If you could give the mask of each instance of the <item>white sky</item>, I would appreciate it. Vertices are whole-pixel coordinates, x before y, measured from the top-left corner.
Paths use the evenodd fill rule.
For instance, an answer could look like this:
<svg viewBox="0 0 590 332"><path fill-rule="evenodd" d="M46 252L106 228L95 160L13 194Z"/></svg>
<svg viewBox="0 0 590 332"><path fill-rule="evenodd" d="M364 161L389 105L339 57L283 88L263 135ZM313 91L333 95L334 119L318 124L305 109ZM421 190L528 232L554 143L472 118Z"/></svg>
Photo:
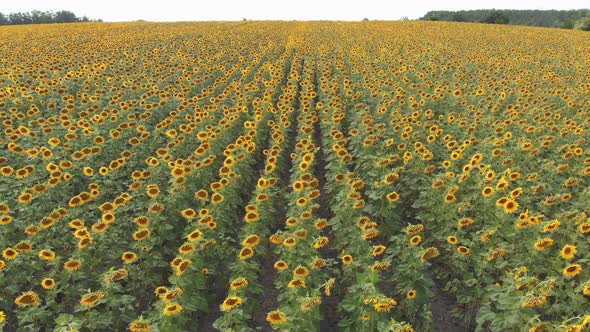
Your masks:
<svg viewBox="0 0 590 332"><path fill-rule="evenodd" d="M412 19L422 17L428 10L451 10L492 8L501 9L577 9L590 7L590 0L501 0L494 1L472 0L313 0L192 0L163 0L159 1L149 0L0 0L0 12L5 13L29 11L34 9L43 10L70 10L80 17L85 15L92 19L100 18L106 21L131 21L141 19L152 21L190 21L213 20L240 20L244 18L255 20L360 20L365 17L372 20L397 20L406 15Z"/></svg>

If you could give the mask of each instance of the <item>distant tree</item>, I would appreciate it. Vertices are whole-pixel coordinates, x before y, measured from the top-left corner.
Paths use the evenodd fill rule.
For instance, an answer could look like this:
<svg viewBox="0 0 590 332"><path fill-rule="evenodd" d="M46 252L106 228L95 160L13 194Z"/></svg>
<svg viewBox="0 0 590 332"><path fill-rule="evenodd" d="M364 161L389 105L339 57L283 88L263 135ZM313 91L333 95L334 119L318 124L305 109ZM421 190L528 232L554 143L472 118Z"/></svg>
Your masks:
<svg viewBox="0 0 590 332"><path fill-rule="evenodd" d="M77 22L78 20L76 16L73 12L63 10L55 13L55 22L58 23L70 23Z"/></svg>
<svg viewBox="0 0 590 332"><path fill-rule="evenodd" d="M400 18L400 21L410 21L409 17L408 16L404 16Z"/></svg>
<svg viewBox="0 0 590 332"><path fill-rule="evenodd" d="M54 17L52 12L44 12L37 10L33 10L30 14L32 22L32 24L45 24L50 23L52 22Z"/></svg>
<svg viewBox="0 0 590 332"><path fill-rule="evenodd" d="M363 22L365 22L369 21L369 19L365 17L365 18L362 19Z"/></svg>
<svg viewBox="0 0 590 332"><path fill-rule="evenodd" d="M11 13L7 15L0 13L0 25L10 25L33 24L63 23L84 22L102 22L102 20L92 20L85 16L79 18L72 12L63 10L56 12L34 10L30 12L25 12Z"/></svg>
<svg viewBox="0 0 590 332"><path fill-rule="evenodd" d="M428 20L476 22L490 21L486 23L502 23L506 20L499 20L493 12L499 12L508 18L507 24L533 26L537 26L561 28L573 28L576 22L590 13L589 9L565 10L494 10L484 9L480 10L442 11L428 11L420 20Z"/></svg>
<svg viewBox="0 0 590 332"><path fill-rule="evenodd" d="M571 20L567 20L563 22L562 22L559 27L563 29L573 29L574 27L574 22Z"/></svg>
<svg viewBox="0 0 590 332"><path fill-rule="evenodd" d="M500 11L491 11L490 13L485 16L484 17L480 22L482 23L493 24L508 24L509 22L509 17L505 14Z"/></svg>
<svg viewBox="0 0 590 332"><path fill-rule="evenodd" d="M457 12L453 14L451 18L451 21L458 22L467 22L469 21L467 17L463 13L459 12Z"/></svg>
<svg viewBox="0 0 590 332"><path fill-rule="evenodd" d="M27 13L10 13L9 15L9 19L10 23L9 24L15 25L30 24L32 23L31 16Z"/></svg>
<svg viewBox="0 0 590 332"><path fill-rule="evenodd" d="M575 29L585 31L590 31L590 14L588 14L588 15L584 17L579 19L575 24Z"/></svg>

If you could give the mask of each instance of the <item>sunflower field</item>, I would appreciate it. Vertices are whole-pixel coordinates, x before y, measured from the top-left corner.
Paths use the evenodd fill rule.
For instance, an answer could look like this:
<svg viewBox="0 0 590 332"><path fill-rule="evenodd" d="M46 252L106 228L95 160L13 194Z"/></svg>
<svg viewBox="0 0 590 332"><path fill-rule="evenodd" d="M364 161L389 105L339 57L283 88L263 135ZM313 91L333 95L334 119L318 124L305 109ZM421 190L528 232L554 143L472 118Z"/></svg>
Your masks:
<svg viewBox="0 0 590 332"><path fill-rule="evenodd" d="M586 32L541 28L434 22L243 22L195 23L92 23L1 27L0 40L0 330L11 331L348 331L589 331L590 327L590 37ZM459 323L453 330L443 320Z"/></svg>

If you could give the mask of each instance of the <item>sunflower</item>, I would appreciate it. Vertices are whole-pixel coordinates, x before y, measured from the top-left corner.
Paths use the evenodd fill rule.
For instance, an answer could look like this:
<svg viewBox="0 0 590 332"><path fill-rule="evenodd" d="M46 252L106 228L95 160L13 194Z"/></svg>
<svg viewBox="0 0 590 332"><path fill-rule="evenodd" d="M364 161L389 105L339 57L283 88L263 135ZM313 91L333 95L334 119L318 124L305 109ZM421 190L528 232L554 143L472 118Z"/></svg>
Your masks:
<svg viewBox="0 0 590 332"><path fill-rule="evenodd" d="M15 245L14 249L18 252L31 252L32 250L32 246L29 242L23 241L21 241Z"/></svg>
<svg viewBox="0 0 590 332"><path fill-rule="evenodd" d="M41 231L40 227L32 225L30 225L25 228L24 233L28 235L29 236L33 236Z"/></svg>
<svg viewBox="0 0 590 332"><path fill-rule="evenodd" d="M0 174L1 174L6 177L11 176L15 169L10 166L5 166L0 169Z"/></svg>
<svg viewBox="0 0 590 332"><path fill-rule="evenodd" d="M547 324L543 323L541 323L532 327L527 331L530 332L549 332L549 330Z"/></svg>
<svg viewBox="0 0 590 332"><path fill-rule="evenodd" d="M108 273L104 280L107 284L108 283L124 280L128 275L128 271L126 269L122 268L121 269L114 271Z"/></svg>
<svg viewBox="0 0 590 332"><path fill-rule="evenodd" d="M521 196L523 192L523 188L520 187L515 189L510 192L510 195L512 199L515 199Z"/></svg>
<svg viewBox="0 0 590 332"><path fill-rule="evenodd" d="M181 213L182 217L188 220L191 220L195 218L196 214L196 213L193 209L189 208L186 209L181 211Z"/></svg>
<svg viewBox="0 0 590 332"><path fill-rule="evenodd" d="M400 196L397 192L394 191L386 195L387 200L392 203L393 203L399 200Z"/></svg>
<svg viewBox="0 0 590 332"><path fill-rule="evenodd" d="M500 191L505 189L508 188L509 184L509 182L502 176L498 182L496 186L496 190Z"/></svg>
<svg viewBox="0 0 590 332"><path fill-rule="evenodd" d="M182 296L183 292L184 291L180 288L176 288L173 290L167 290L167 292L166 293L161 295L160 298L162 298L165 303L169 303L171 302L178 297Z"/></svg>
<svg viewBox="0 0 590 332"><path fill-rule="evenodd" d="M519 206L518 202L514 201L516 200L508 199L506 203L504 204L503 208L505 213L510 214L511 214L517 211Z"/></svg>
<svg viewBox="0 0 590 332"><path fill-rule="evenodd" d="M136 241L141 241L146 239L151 235L151 231L148 229L139 229L133 233L132 238Z"/></svg>
<svg viewBox="0 0 590 332"><path fill-rule="evenodd" d="M14 249L9 247L3 251L2 256L7 260L11 260L15 259L18 255L18 252Z"/></svg>
<svg viewBox="0 0 590 332"><path fill-rule="evenodd" d="M470 248L463 246L458 246L457 249L458 252L463 255L469 255L470 253Z"/></svg>
<svg viewBox="0 0 590 332"><path fill-rule="evenodd" d="M413 236L410 240L410 244L413 246L415 246L421 243L422 239L421 236L417 235Z"/></svg>
<svg viewBox="0 0 590 332"><path fill-rule="evenodd" d="M83 228L85 224L84 221L83 221L79 219L75 219L71 221L70 220L69 226L74 229L79 229Z"/></svg>
<svg viewBox="0 0 590 332"><path fill-rule="evenodd" d="M572 260L575 256L577 252L577 250L576 246L567 244L563 247L560 253L561 257L566 260Z"/></svg>
<svg viewBox="0 0 590 332"><path fill-rule="evenodd" d="M15 299L15 304L20 307L33 306L38 306L40 303L37 293L33 291L29 291L24 293Z"/></svg>
<svg viewBox="0 0 590 332"><path fill-rule="evenodd" d="M80 301L80 304L86 307L91 307L96 305L100 300L104 298L104 294L101 292L92 292L83 295Z"/></svg>
<svg viewBox="0 0 590 332"><path fill-rule="evenodd" d="M189 240L187 241L194 242L198 241L202 238L203 232L198 229L196 229L188 235L187 239Z"/></svg>
<svg viewBox="0 0 590 332"><path fill-rule="evenodd" d="M287 319L285 315L279 310L276 310L269 312L266 317L266 319L271 325L276 326L281 325L287 322Z"/></svg>
<svg viewBox="0 0 590 332"><path fill-rule="evenodd" d="M293 270L293 274L294 278L298 278L305 277L309 275L309 272L307 268L301 265L299 265Z"/></svg>
<svg viewBox="0 0 590 332"><path fill-rule="evenodd" d="M140 319L141 320L136 320L129 323L128 327L131 332L151 332L151 325L149 321Z"/></svg>
<svg viewBox="0 0 590 332"><path fill-rule="evenodd" d="M249 235L242 241L242 245L245 247L253 247L257 246L260 242L260 238L259 236L255 234L250 234L252 235Z"/></svg>
<svg viewBox="0 0 590 332"><path fill-rule="evenodd" d="M233 309L241 305L243 302L241 298L237 296L230 296L225 299L221 306L220 306L222 311L228 311Z"/></svg>
<svg viewBox="0 0 590 332"><path fill-rule="evenodd" d="M421 257L421 262L424 263L429 260L433 258L438 257L440 253L438 249L435 247L429 247L422 252Z"/></svg>
<svg viewBox="0 0 590 332"><path fill-rule="evenodd" d="M299 220L297 218L293 217L289 217L285 222L287 227L293 227L299 224Z"/></svg>
<svg viewBox="0 0 590 332"><path fill-rule="evenodd" d="M455 236L448 236L447 238L447 242L452 245L455 245L459 243L459 241L457 237Z"/></svg>
<svg viewBox="0 0 590 332"><path fill-rule="evenodd" d="M63 268L69 271L75 271L79 270L82 264L80 260L74 259L72 258L70 259L64 263Z"/></svg>
<svg viewBox="0 0 590 332"><path fill-rule="evenodd" d="M412 289L413 290L408 291L406 295L407 299L413 299L415 298L417 294L416 290Z"/></svg>
<svg viewBox="0 0 590 332"><path fill-rule="evenodd" d="M201 201L203 201L207 200L208 196L208 192L206 190L202 189L201 189L196 192L195 191L194 197Z"/></svg>
<svg viewBox="0 0 590 332"><path fill-rule="evenodd" d="M474 222L475 221L471 218L465 217L467 218L461 218L458 222L458 227L463 228L472 225Z"/></svg>
<svg viewBox="0 0 590 332"><path fill-rule="evenodd" d="M281 236L274 234L269 237L269 239L270 243L275 244L279 244L283 242L283 238Z"/></svg>
<svg viewBox="0 0 590 332"><path fill-rule="evenodd" d="M251 248L242 248L239 254L239 259L241 260L245 260L252 257L254 254L254 250Z"/></svg>
<svg viewBox="0 0 590 332"><path fill-rule="evenodd" d="M256 201L258 202L262 202L266 201L270 198L269 195L263 193L258 195L257 196Z"/></svg>
<svg viewBox="0 0 590 332"><path fill-rule="evenodd" d="M539 240L534 244L534 246L535 250L539 251L543 251L548 249L552 247L554 245L555 241L549 238L544 238Z"/></svg>
<svg viewBox="0 0 590 332"><path fill-rule="evenodd" d="M56 283L54 279L50 278L44 278L41 282L41 286L45 289L51 289L55 287Z"/></svg>
<svg viewBox="0 0 590 332"><path fill-rule="evenodd" d="M93 242L93 239L91 238L83 238L85 239L80 239L77 246L78 246L79 249L83 249L87 247L87 246Z"/></svg>
<svg viewBox="0 0 590 332"><path fill-rule="evenodd" d="M133 221L137 226L141 228L145 228L149 226L150 220L147 216L140 216L135 218L134 217Z"/></svg>
<svg viewBox="0 0 590 332"><path fill-rule="evenodd" d="M563 269L563 274L567 279L572 278L580 274L583 269L581 265L579 264L572 264Z"/></svg>
<svg viewBox="0 0 590 332"><path fill-rule="evenodd" d="M48 261L50 261L54 260L56 255L54 254L56 253L51 250L50 250L42 249L44 250L40 250L38 255L40 259Z"/></svg>
<svg viewBox="0 0 590 332"><path fill-rule="evenodd" d="M7 225L13 222L13 217L8 215L4 216L1 216L0 219L0 225Z"/></svg>
<svg viewBox="0 0 590 332"><path fill-rule="evenodd" d="M527 299L528 300L523 301L522 306L525 307L536 307L543 306L546 302L547 304L547 297L545 296L538 296L540 297L535 297Z"/></svg>
<svg viewBox="0 0 590 332"><path fill-rule="evenodd" d="M315 297L311 298L305 298L301 306L301 310L304 311L308 311L320 305L322 301L320 297Z"/></svg>
<svg viewBox="0 0 590 332"><path fill-rule="evenodd" d="M382 245L375 245L372 250L372 254L374 257L382 255L385 251L386 250L386 246Z"/></svg>
<svg viewBox="0 0 590 332"><path fill-rule="evenodd" d="M162 297L169 292L168 288L163 286L160 286L155 289L154 293L156 296L161 298Z"/></svg>
<svg viewBox="0 0 590 332"><path fill-rule="evenodd" d="M150 205L148 208L148 212L158 214L156 213L160 213L165 210L165 206L159 203L155 202L151 204Z"/></svg>
<svg viewBox="0 0 590 332"><path fill-rule="evenodd" d="M482 195L485 197L491 197L493 195L494 191L493 187L487 186L482 190Z"/></svg>
<svg viewBox="0 0 590 332"><path fill-rule="evenodd" d="M211 203L214 204L218 204L224 201L224 196L218 193L214 193L211 197Z"/></svg>
<svg viewBox="0 0 590 332"><path fill-rule="evenodd" d="M275 269L279 271L282 271L288 268L288 264L284 261L282 260L278 260L280 261L276 261L273 266L274 266Z"/></svg>
<svg viewBox="0 0 590 332"><path fill-rule="evenodd" d="M110 170L106 167L103 166L99 168L99 174L103 176L104 176L108 175L109 171Z"/></svg>
<svg viewBox="0 0 590 332"><path fill-rule="evenodd" d="M126 264L130 264L134 262L137 258L137 254L136 254L133 252L124 252L121 257L122 261Z"/></svg>
<svg viewBox="0 0 590 332"><path fill-rule="evenodd" d="M444 202L448 204L452 203L456 201L456 196L451 194L447 194L446 196L445 194Z"/></svg>
<svg viewBox="0 0 590 332"><path fill-rule="evenodd" d="M247 213L246 214L244 218L245 222L248 223L255 222L259 220L260 219L259 215L256 211L252 211Z"/></svg>
<svg viewBox="0 0 590 332"><path fill-rule="evenodd" d="M235 279L230 282L230 289L233 290L237 290L246 287L248 284L248 282L246 278L241 277L236 279Z"/></svg>
<svg viewBox="0 0 590 332"><path fill-rule="evenodd" d="M500 207L504 207L505 205L509 200L509 198L507 197L502 197L496 201L496 206Z"/></svg>
<svg viewBox="0 0 590 332"><path fill-rule="evenodd" d="M179 304L167 304L163 311L163 314L167 316L169 316L177 314L181 312L182 310L182 306Z"/></svg>
<svg viewBox="0 0 590 332"><path fill-rule="evenodd" d="M307 205L307 199L303 197L302 197L298 199L297 198L296 204L298 207L302 207L306 205Z"/></svg>
<svg viewBox="0 0 590 332"><path fill-rule="evenodd" d="M323 236L316 239L313 245L315 249L319 249L325 246L329 243L329 238L325 236Z"/></svg>
<svg viewBox="0 0 590 332"><path fill-rule="evenodd" d="M364 232L363 237L364 240L368 240L373 239L378 237L380 233L379 230L373 228L366 230L365 233Z"/></svg>
<svg viewBox="0 0 590 332"><path fill-rule="evenodd" d="M189 243L184 243L186 244L181 245L178 250L180 254L184 254L186 255L190 254L196 250L196 248L193 244Z"/></svg>
<svg viewBox="0 0 590 332"><path fill-rule="evenodd" d="M296 245L297 243L296 239L292 237L288 237L283 241L283 245L286 247L292 247Z"/></svg>
<svg viewBox="0 0 590 332"><path fill-rule="evenodd" d="M174 266L176 273L177 276L182 276L188 269L191 266L192 262L191 260L185 259L181 259L178 263L178 264Z"/></svg>
<svg viewBox="0 0 590 332"><path fill-rule="evenodd" d="M29 193L24 193L18 196L18 202L22 204L27 204L31 202L33 198L33 196Z"/></svg>
<svg viewBox="0 0 590 332"><path fill-rule="evenodd" d="M342 256L341 260L344 265L349 265L353 263L353 257L350 255L346 255Z"/></svg>
<svg viewBox="0 0 590 332"><path fill-rule="evenodd" d="M377 312L388 312L394 307L398 304L395 300L387 298L386 298L378 300L373 306L374 308Z"/></svg>
<svg viewBox="0 0 590 332"><path fill-rule="evenodd" d="M588 283L584 286L583 290L583 294L586 296L590 296L590 283Z"/></svg>
<svg viewBox="0 0 590 332"><path fill-rule="evenodd" d="M380 272L388 269L391 267L391 263L389 262L377 261L371 266L370 271L373 272Z"/></svg>

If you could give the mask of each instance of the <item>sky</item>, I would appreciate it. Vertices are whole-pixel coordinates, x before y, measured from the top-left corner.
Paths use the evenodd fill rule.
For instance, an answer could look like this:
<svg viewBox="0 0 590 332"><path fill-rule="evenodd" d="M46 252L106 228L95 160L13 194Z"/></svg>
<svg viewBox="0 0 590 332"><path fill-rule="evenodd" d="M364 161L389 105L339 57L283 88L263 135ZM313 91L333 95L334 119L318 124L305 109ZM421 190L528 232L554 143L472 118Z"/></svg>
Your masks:
<svg viewBox="0 0 590 332"><path fill-rule="evenodd" d="M92 19L101 19L114 22L139 20L156 21L187 21L240 20L244 18L254 20L335 20L356 21L366 18L373 20L397 20L403 17L414 19L421 17L429 10L508 9L577 9L590 7L590 0L499 0L493 1L471 0L313 0L189 0L22 0L0 0L0 12L5 14L13 12L27 12L33 10L70 10L80 17L84 15Z"/></svg>

